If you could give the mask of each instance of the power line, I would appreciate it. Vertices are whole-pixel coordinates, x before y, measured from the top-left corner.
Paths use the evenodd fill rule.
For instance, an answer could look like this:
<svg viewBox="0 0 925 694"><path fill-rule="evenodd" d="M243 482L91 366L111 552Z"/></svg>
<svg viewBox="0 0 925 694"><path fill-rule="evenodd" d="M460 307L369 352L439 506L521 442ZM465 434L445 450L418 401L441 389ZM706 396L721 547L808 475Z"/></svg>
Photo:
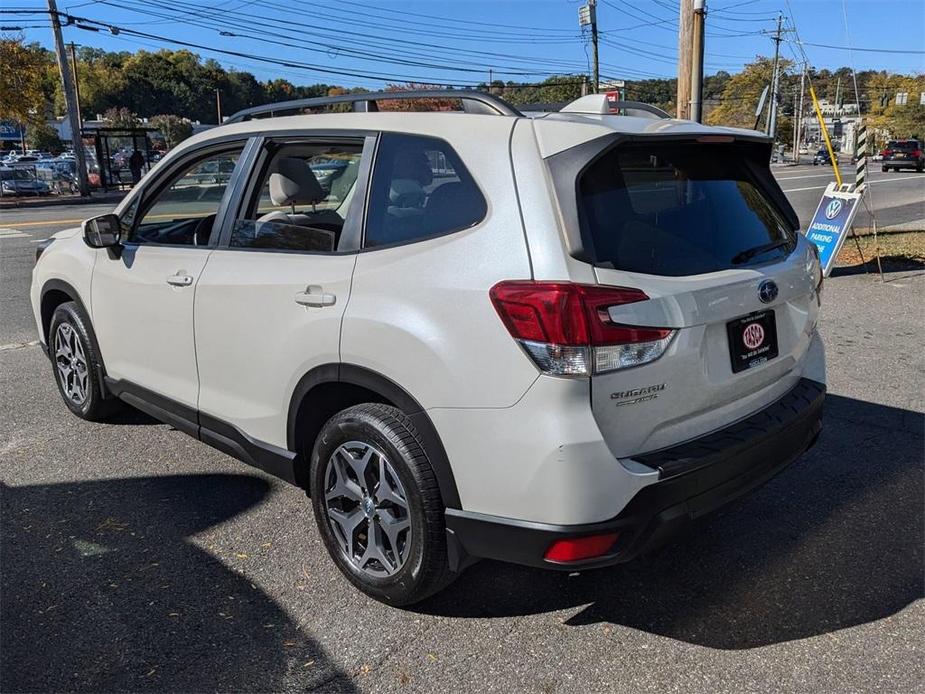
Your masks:
<svg viewBox="0 0 925 694"><path fill-rule="evenodd" d="M335 26L332 30L337 32L335 42L331 44L329 36L316 30L327 28L316 22L310 24L290 19L284 21L268 18L269 22L261 21L264 17L245 13L236 13L250 30L255 25L272 28L275 36L281 31L295 27L305 27L292 39L305 42L307 36L313 36L329 43L324 44L328 51L337 53L345 50L345 44L354 44L364 47L381 47L393 53L401 53L403 49L397 49L395 45L440 49L445 52L446 45L427 43L417 40L409 41L394 37L388 37L362 32L357 32ZM574 69L574 64L568 66L561 62L494 52L477 51L457 47L454 52L474 56L483 56L489 59L480 62L479 66L482 70L502 57L514 62L541 64L554 67L558 63L560 69ZM176 11L185 11L183 3L173 2L167 5ZM129 7L132 12L148 14L151 10ZM421 57L420 52L412 53L404 48L404 55L412 57ZM220 23L227 24L229 20L226 15ZM263 3L270 8L277 6L273 3ZM103 0L104 4L116 5ZM211 28L221 30L220 26Z"/></svg>
<svg viewBox="0 0 925 694"><path fill-rule="evenodd" d="M823 44L808 42L802 42L802 45L837 50L867 52L879 53L898 54L925 55L925 50L886 49L880 48L864 48Z"/></svg>

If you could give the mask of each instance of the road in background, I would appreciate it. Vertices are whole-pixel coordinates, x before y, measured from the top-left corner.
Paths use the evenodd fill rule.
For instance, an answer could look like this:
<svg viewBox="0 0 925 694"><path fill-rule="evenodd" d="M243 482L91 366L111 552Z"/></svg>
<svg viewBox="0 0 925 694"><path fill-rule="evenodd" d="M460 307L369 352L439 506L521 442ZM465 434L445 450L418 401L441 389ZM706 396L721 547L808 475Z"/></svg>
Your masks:
<svg viewBox="0 0 925 694"><path fill-rule="evenodd" d="M625 566L571 576L485 562L472 567L450 589L410 611L389 608L363 597L340 576L325 553L303 493L131 410L107 426L84 422L69 414L58 395L48 362L39 347L27 295L36 242L81 218L110 210L110 206L0 212L0 483L3 561L0 565L0 689L7 691L481 691L514 692L914 691L925 681L923 577L923 416L925 392L921 314L925 274L893 272L885 285L866 275L834 276L825 282L821 327L831 367L824 430L816 447L773 481L662 550ZM823 187L817 166L776 172L806 221ZM874 186L874 193L905 215L918 188L898 180Z"/></svg>
<svg viewBox="0 0 925 694"><path fill-rule="evenodd" d="M909 170L897 172L881 172L876 162L869 162L868 180L870 185L870 196L879 229L896 229L925 231L925 174ZM835 180L831 167L803 164L796 166L773 167L773 172L791 203L799 215L803 230L809 223L827 184ZM872 227L871 217L863 205L855 218L855 229L862 229ZM841 170L844 182L853 182L854 166L848 163L843 165Z"/></svg>

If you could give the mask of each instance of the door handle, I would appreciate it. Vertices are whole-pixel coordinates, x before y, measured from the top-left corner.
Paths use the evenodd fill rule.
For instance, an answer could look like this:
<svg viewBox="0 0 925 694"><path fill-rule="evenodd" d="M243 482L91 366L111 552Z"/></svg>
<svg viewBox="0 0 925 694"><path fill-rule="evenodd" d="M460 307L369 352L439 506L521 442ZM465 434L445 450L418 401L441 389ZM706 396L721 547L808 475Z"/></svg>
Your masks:
<svg viewBox="0 0 925 694"><path fill-rule="evenodd" d="M305 292L300 292L295 295L294 299L297 304L307 306L318 307L333 306L336 302L336 295L332 293L325 293L322 287L317 285L309 285Z"/></svg>
<svg viewBox="0 0 925 694"><path fill-rule="evenodd" d="M189 286L193 283L193 277L188 275L176 274L166 278L167 283L173 286L178 286L182 287Z"/></svg>

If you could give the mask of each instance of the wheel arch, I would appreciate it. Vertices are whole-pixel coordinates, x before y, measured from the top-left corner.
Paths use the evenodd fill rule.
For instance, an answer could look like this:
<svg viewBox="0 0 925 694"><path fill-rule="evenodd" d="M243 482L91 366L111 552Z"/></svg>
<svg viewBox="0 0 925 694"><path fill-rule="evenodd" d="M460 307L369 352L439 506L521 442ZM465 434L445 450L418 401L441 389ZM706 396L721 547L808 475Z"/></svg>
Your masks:
<svg viewBox="0 0 925 694"><path fill-rule="evenodd" d="M433 467L444 504L448 508L461 508L457 486L445 449L430 418L413 396L388 377L366 368L350 364L326 364L312 369L300 379L291 396L287 425L287 446L292 451L303 454L303 470L296 473L300 485L308 488L307 466L310 462L311 448L326 421L338 411L361 402L378 402L396 407L411 419L420 436L420 443Z"/></svg>
<svg viewBox="0 0 925 694"><path fill-rule="evenodd" d="M78 292L72 285L62 279L49 279L42 286L40 298L40 310L42 325L42 340L47 346L49 338L48 333L52 316L56 308L63 303L70 301L74 301L89 319L90 315L82 301Z"/></svg>
<svg viewBox="0 0 925 694"><path fill-rule="evenodd" d="M46 353L50 358L52 357L49 332L51 320L55 311L61 304L71 301L75 303L83 314L90 329L89 336L98 361L98 374L100 386L104 398L111 396L106 387L106 374L103 357L98 343L90 314L83 302L78 291L69 283L61 279L53 278L47 280L42 286L40 297L40 312L42 327L41 341L44 345Z"/></svg>

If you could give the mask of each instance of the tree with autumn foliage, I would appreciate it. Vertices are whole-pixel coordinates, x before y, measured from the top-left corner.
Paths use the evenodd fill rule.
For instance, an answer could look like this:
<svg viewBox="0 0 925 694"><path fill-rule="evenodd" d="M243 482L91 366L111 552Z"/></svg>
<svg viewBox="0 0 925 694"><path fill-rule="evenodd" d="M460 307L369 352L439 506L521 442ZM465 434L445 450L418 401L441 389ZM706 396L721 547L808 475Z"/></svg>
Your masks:
<svg viewBox="0 0 925 694"><path fill-rule="evenodd" d="M14 121L18 123L31 124L43 123L45 119L46 103L45 78L48 65L47 52L36 45L26 45L22 37L12 36L1 36L0 41L0 81L0 119Z"/></svg>

